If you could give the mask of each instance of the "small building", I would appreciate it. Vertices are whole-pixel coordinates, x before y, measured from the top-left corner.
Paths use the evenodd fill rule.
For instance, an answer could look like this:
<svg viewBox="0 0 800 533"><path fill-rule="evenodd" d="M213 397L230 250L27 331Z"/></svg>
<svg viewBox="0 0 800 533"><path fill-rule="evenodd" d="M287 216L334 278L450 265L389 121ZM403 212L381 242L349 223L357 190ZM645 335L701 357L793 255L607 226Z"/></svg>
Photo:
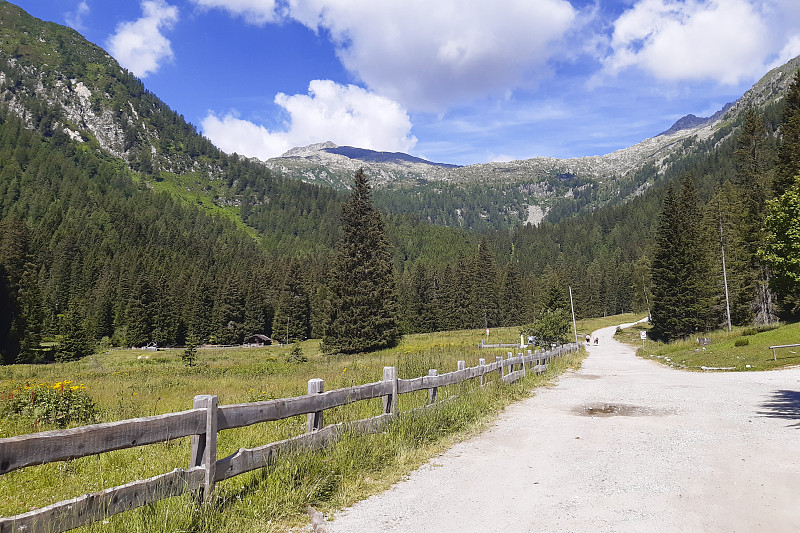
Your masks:
<svg viewBox="0 0 800 533"><path fill-rule="evenodd" d="M273 343L272 339L262 334L255 334L250 336L245 339L244 345L248 347L259 347L268 346Z"/></svg>

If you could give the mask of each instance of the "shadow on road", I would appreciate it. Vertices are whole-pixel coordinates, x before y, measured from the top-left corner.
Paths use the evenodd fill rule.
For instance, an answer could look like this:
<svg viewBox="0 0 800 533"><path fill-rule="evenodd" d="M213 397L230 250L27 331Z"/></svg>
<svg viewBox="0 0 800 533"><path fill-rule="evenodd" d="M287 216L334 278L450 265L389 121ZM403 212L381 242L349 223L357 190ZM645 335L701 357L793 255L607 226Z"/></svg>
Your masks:
<svg viewBox="0 0 800 533"><path fill-rule="evenodd" d="M797 420L798 422L789 426L800 428L800 391L784 390L774 391L769 400L762 404L762 410L758 412L759 415L774 418L781 418L789 420Z"/></svg>

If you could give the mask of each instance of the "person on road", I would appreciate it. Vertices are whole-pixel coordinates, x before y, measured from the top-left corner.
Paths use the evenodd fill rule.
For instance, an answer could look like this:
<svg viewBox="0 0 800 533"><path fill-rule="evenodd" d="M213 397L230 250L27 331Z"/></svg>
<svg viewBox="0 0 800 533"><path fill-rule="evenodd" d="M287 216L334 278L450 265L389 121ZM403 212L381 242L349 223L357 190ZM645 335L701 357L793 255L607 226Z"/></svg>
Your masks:
<svg viewBox="0 0 800 533"><path fill-rule="evenodd" d="M594 340L594 344L597 345L599 344L599 337L596 336Z"/></svg>
<svg viewBox="0 0 800 533"><path fill-rule="evenodd" d="M585 338L586 344L589 345L591 344L591 338L590 334L587 334Z"/></svg>

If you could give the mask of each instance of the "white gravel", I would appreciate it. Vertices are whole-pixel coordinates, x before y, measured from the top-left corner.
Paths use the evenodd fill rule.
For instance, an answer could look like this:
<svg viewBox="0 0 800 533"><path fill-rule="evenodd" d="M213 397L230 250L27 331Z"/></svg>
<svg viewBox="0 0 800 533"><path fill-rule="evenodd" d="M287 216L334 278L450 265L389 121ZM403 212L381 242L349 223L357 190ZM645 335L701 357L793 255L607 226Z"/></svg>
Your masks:
<svg viewBox="0 0 800 533"><path fill-rule="evenodd" d="M411 474L407 480L338 514L328 526L330 532L519 532L592 531L616 532L669 531L779 532L800 530L800 368L768 372L728 373L694 373L676 370L633 356L633 349L613 340L614 327L599 330L600 346L593 346L580 371L563 375L556 385L506 409L489 430L448 450ZM591 416L586 407L616 412Z"/></svg>

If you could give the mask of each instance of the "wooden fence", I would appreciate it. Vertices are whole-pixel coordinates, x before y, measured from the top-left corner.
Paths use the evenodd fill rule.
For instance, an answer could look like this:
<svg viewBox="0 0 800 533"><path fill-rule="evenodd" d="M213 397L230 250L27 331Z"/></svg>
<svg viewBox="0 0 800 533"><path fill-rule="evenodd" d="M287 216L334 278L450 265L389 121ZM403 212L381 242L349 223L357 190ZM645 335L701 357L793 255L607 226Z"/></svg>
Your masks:
<svg viewBox="0 0 800 533"><path fill-rule="evenodd" d="M496 357L495 363L486 364L483 358L476 367L466 367L465 361L459 361L457 371L439 375L436 370L430 370L428 375L411 379L397 379L396 367L385 367L382 381L325 392L322 379L309 379L307 395L252 403L219 405L216 395L195 396L192 409L180 412L0 439L0 475L29 466L72 459L191 436L191 452L189 467L57 503L19 515L0 518L0 533L21 532L63 532L144 505L190 492L207 502L212 497L215 483L266 466L280 453L297 446L315 449L325 446L344 431L371 433L382 431L397 414L397 395L425 389L429 391L429 406L437 402L438 388L478 378L483 386L485 375L495 372L503 383L512 383L524 377L528 371L542 373L551 359L579 349L577 344L570 344L548 351ZM228 457L217 459L217 435L219 431L287 418L307 414L307 430L305 434L252 449L241 449ZM325 410L355 402L383 397L383 415L353 422L324 426L323 415Z"/></svg>

